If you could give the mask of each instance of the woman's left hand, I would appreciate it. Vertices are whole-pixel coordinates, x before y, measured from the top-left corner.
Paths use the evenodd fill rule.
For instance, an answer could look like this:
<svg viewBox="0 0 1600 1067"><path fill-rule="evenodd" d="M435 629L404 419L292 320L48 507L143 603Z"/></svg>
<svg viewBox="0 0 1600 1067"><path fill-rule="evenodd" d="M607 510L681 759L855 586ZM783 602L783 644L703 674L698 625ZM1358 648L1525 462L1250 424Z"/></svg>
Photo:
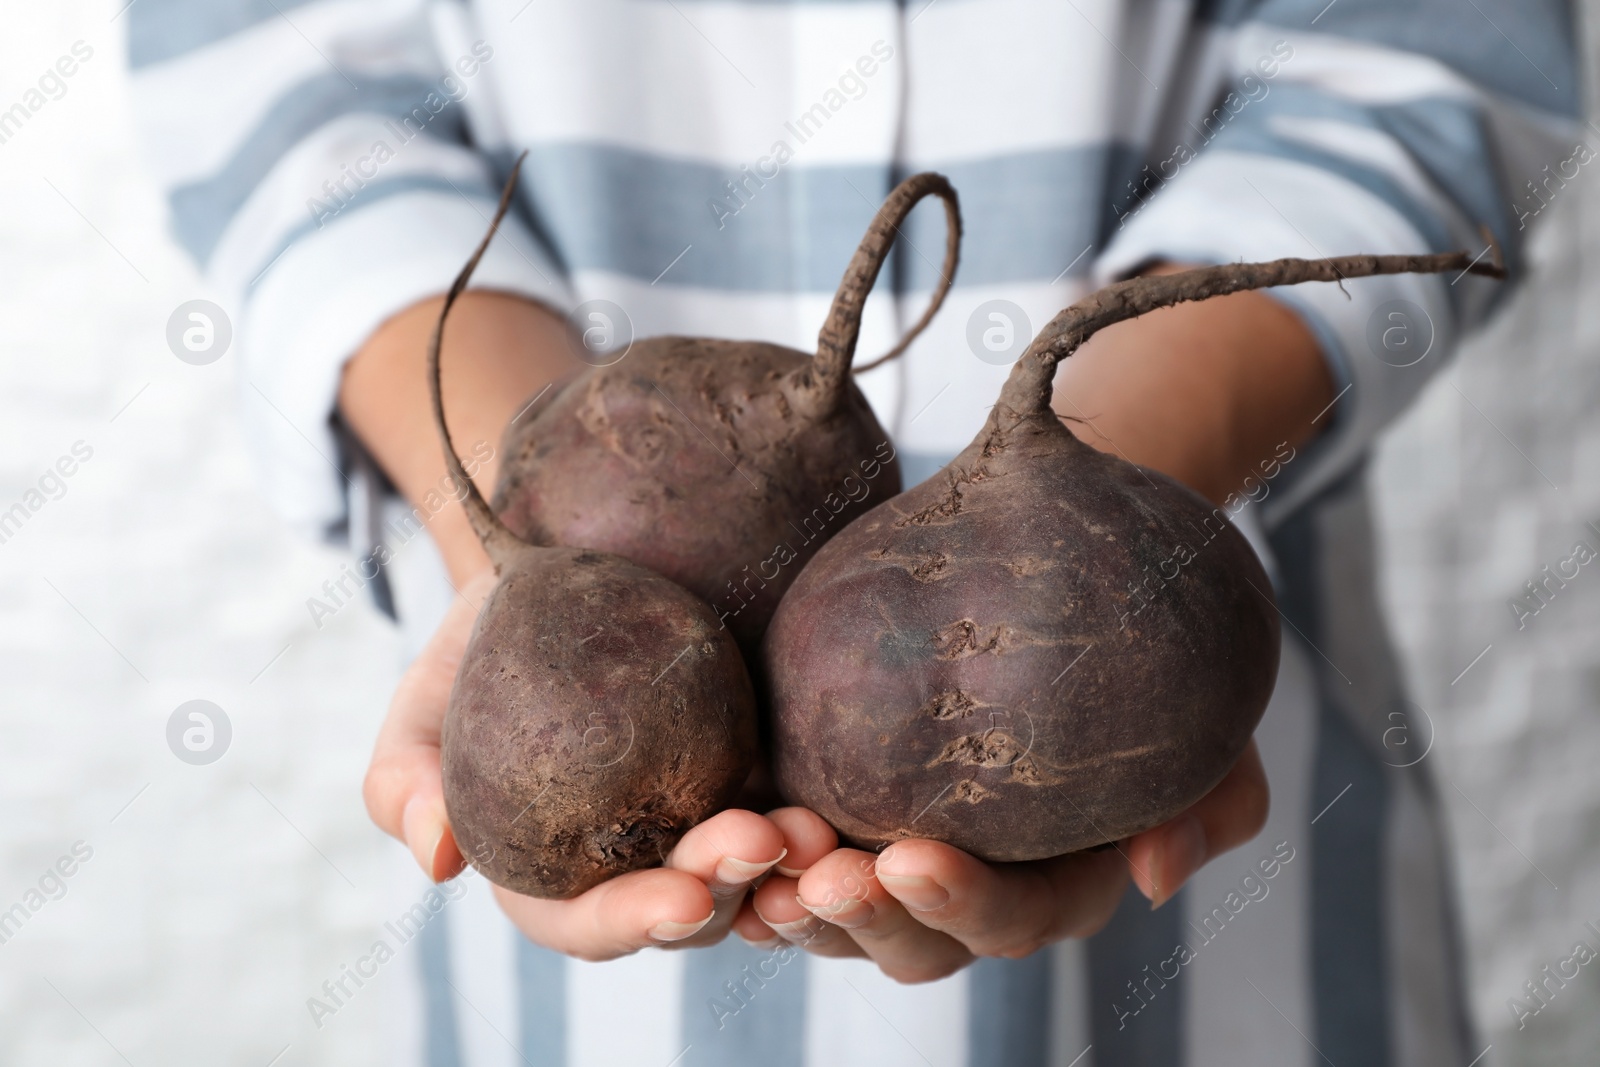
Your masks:
<svg viewBox="0 0 1600 1067"><path fill-rule="evenodd" d="M818 816L803 808L782 808L767 815L783 832L787 853L777 869L746 902L733 927L746 940L760 945L791 942L819 955L868 957L888 976L902 982L923 982L945 977L981 956L1019 958L1062 939L1088 937L1105 925L1119 904L1129 877L1156 908L1167 901L1206 862L1254 837L1266 823L1269 787L1253 740L1226 778L1194 806L1167 823L1103 849L1030 862L988 864L954 847L930 840L897 841L879 854L839 847L835 832Z"/></svg>

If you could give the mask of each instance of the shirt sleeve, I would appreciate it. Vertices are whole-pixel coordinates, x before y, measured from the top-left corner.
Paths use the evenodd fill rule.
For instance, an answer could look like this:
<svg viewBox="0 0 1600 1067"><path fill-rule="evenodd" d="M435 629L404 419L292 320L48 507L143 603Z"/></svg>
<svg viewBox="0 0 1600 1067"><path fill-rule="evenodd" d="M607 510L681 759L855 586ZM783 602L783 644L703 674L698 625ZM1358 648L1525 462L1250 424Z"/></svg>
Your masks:
<svg viewBox="0 0 1600 1067"><path fill-rule="evenodd" d="M168 198L174 235L202 269L233 325L246 432L261 463L265 492L279 511L306 533L327 536L344 526L350 478L332 423L341 365L383 321L417 301L444 292L485 231L511 160L493 108L494 48L475 36L462 5L421 0L140 0L127 12L132 104L149 165ZM474 277L474 285L520 293L563 310L571 301L560 271L530 225L515 214L507 219Z"/></svg>
<svg viewBox="0 0 1600 1067"><path fill-rule="evenodd" d="M1364 253L1469 252L1491 256L1485 232L1492 233L1514 278L1522 273L1527 227L1593 156L1578 140L1579 82L1572 11L1560 0L1268 0L1212 6L1235 8L1236 22L1213 30L1226 69L1223 94L1182 117L1173 151L1159 153L1125 189L1117 226L1096 267L1102 283L1158 260L1211 263ZM1509 283L1450 275L1385 277L1272 290L1312 326L1329 364L1338 400L1316 422L1321 432L1284 473L1263 515L1270 524L1359 463L1376 435L1405 408L1452 353L1459 338L1507 295Z"/></svg>

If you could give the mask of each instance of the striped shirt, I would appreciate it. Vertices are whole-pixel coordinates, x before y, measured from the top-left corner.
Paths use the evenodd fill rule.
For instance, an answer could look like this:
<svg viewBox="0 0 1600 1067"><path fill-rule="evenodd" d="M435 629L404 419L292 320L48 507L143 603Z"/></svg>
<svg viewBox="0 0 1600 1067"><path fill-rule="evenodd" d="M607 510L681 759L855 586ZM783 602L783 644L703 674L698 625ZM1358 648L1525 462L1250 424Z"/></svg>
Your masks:
<svg viewBox="0 0 1600 1067"><path fill-rule="evenodd" d="M809 350L848 257L882 196L906 173L936 168L961 191L967 233L960 272L945 310L903 359L860 379L916 481L971 439L1008 369L982 337L995 323L1024 337L1092 287L1156 259L1191 262L1486 247L1486 229L1516 274L1528 224L1570 179L1579 97L1571 11L1555 0L479 0L139 0L127 13L137 115L179 239L205 268L237 324L248 426L272 501L304 530L410 542L400 506L332 475L323 455L362 467L331 418L340 364L390 314L444 289L482 231L511 158L528 151L515 213L476 279L568 310L593 299L620 306L629 331L760 338ZM1131 895L1104 933L1016 961L986 960L930 986L898 987L866 963L762 952L737 943L591 965L563 959L517 939L477 880L393 948L410 956L386 1062L441 1064L1160 1064L1466 1064L1475 1057L1438 803L1377 607L1363 470L1370 444L1508 289L1481 279L1386 277L1277 291L1319 337L1338 391L1311 445L1270 458L1238 518L1272 571L1287 626L1279 686L1258 734L1274 795L1266 833L1208 867L1159 912ZM863 319L862 358L887 348L925 304L942 244L938 211L916 211ZM392 554L393 601L409 633L427 632L450 593L425 538Z"/></svg>

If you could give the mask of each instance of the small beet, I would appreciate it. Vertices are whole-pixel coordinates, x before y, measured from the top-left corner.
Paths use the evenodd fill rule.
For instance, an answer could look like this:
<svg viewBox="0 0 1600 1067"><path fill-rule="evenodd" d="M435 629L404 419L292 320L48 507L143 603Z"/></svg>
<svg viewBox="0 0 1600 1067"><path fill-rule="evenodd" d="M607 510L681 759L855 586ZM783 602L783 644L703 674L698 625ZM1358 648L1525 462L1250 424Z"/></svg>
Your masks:
<svg viewBox="0 0 1600 1067"><path fill-rule="evenodd" d="M491 881L520 893L543 898L569 898L617 874L659 863L686 830L733 800L754 764L757 748L753 687L736 643L707 603L661 575L618 556L581 548L530 546L501 524L462 468L445 425L440 389L439 350L444 323L493 234L493 227L447 295L428 355L433 412L450 473L465 490L464 507L497 572L498 582L482 607L454 683L441 737L444 796L450 823L463 853Z"/></svg>
<svg viewBox="0 0 1600 1067"><path fill-rule="evenodd" d="M1499 267L1475 266L1465 254L1238 264L1116 283L1063 312L1044 328L1015 367L979 436L938 476L872 509L821 548L788 591L765 637L762 666L770 689L775 775L784 797L817 812L852 842L870 849L913 836L941 840L991 862L1042 859L1119 839L1160 824L1192 805L1220 781L1244 750L1275 687L1280 627L1269 581L1249 545L1221 509L1162 474L1102 453L1079 441L1050 409L1055 367L1098 329L1161 307L1246 289L1387 273L1463 270L1500 276Z"/></svg>
<svg viewBox="0 0 1600 1067"><path fill-rule="evenodd" d="M961 232L957 194L943 176L923 172L898 184L878 211L844 275L821 333L816 356L769 343L666 336L639 341L615 364L592 368L541 395L507 430L493 506L506 525L531 543L571 545L614 553L657 571L711 603L751 657L783 592L817 548L853 518L901 489L894 449L850 375L862 310L901 222L920 199L936 194L945 204L949 236L941 280L924 315L894 350L870 366L901 353L938 311L956 269Z"/></svg>

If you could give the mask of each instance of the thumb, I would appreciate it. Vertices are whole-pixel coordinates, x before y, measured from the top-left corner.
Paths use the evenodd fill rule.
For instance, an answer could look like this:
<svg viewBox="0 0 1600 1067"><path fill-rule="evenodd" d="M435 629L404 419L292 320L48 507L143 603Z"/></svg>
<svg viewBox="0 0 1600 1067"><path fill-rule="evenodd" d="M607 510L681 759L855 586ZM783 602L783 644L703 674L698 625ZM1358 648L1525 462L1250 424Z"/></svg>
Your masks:
<svg viewBox="0 0 1600 1067"><path fill-rule="evenodd" d="M1192 807L1169 822L1131 838L1124 849L1135 884L1156 909L1166 902L1207 862L1255 837L1265 824L1269 806L1269 786L1254 739L1220 783Z"/></svg>
<svg viewBox="0 0 1600 1067"><path fill-rule="evenodd" d="M386 743L387 728L381 736L365 778L363 793L369 815L381 829L405 843L424 872L435 882L450 878L460 871L465 863L449 826L443 795L440 755L438 743Z"/></svg>
<svg viewBox="0 0 1600 1067"><path fill-rule="evenodd" d="M453 682L471 632L476 606L466 597L458 597L433 636L402 677L378 735L362 793L370 816L381 829L404 842L426 874L436 882L451 877L462 869L465 862L450 830L443 795L440 736ZM471 582L466 593L476 602L486 590Z"/></svg>

